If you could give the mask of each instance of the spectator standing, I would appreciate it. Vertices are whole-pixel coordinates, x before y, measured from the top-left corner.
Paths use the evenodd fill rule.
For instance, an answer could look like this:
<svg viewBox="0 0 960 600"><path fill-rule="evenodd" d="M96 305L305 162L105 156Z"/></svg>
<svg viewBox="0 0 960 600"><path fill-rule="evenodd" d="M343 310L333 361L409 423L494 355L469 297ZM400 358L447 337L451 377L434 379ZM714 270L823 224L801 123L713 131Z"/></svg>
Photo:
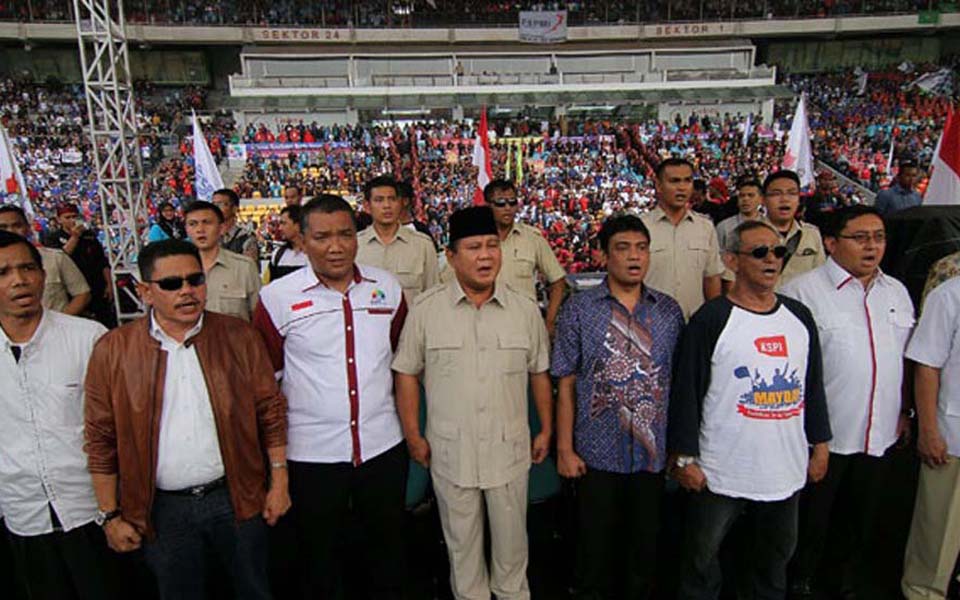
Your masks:
<svg viewBox="0 0 960 600"><path fill-rule="evenodd" d="M783 259L782 271L777 285L784 285L797 276L819 267L827 258L819 230L813 225L798 221L797 216L800 198L800 182L798 174L788 170L780 170L767 176L763 184L764 204L767 222L772 225L780 235L782 244L788 249Z"/></svg>
<svg viewBox="0 0 960 600"><path fill-rule="evenodd" d="M234 190L224 188L213 193L211 201L222 211L224 221L223 225L224 229L220 242L222 247L232 252L243 255L251 259L259 270L259 251L255 234L249 231L237 222L237 218L240 202L240 198Z"/></svg>
<svg viewBox="0 0 960 600"><path fill-rule="evenodd" d="M875 203L875 207L881 216L885 217L905 209L921 205L922 199L920 195L914 188L918 175L918 168L915 162L910 160L899 161L898 173L894 185L878 193Z"/></svg>

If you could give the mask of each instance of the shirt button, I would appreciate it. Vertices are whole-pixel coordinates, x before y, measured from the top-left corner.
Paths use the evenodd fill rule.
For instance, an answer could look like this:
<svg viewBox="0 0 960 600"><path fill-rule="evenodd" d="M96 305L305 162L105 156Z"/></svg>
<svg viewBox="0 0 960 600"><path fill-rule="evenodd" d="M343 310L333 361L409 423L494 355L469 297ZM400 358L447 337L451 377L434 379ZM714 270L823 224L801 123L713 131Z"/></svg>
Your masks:
<svg viewBox="0 0 960 600"><path fill-rule="evenodd" d="M354 360L353 358L348 358L348 363L351 364L355 361Z"/></svg>
<svg viewBox="0 0 960 600"><path fill-rule="evenodd" d="M352 331L352 326L349 326L349 324L346 328L347 332Z"/></svg>
<svg viewBox="0 0 960 600"><path fill-rule="evenodd" d="M356 394L356 390L351 389L350 391L350 395L353 396L357 395Z"/></svg>
<svg viewBox="0 0 960 600"><path fill-rule="evenodd" d="M355 427L356 425L356 421L354 420L353 419L350 423L351 427Z"/></svg>

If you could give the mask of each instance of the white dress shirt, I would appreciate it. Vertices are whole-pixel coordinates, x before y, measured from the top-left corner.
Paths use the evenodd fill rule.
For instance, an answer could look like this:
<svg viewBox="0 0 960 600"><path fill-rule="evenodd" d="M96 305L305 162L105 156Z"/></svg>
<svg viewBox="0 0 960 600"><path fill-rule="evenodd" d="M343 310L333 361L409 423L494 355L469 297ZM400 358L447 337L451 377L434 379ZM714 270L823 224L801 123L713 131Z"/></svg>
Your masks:
<svg viewBox="0 0 960 600"><path fill-rule="evenodd" d="M906 288L897 280L879 272L866 290L859 280L829 257L825 264L788 282L780 292L802 302L811 310L818 327L823 359L823 377L833 438L829 444L830 452L845 455L862 453L881 457L897 440L897 426L902 406L902 390L904 353L914 322L914 309Z"/></svg>
<svg viewBox="0 0 960 600"><path fill-rule="evenodd" d="M960 457L960 277L953 277L937 287L928 295L923 307L920 321L908 347L906 356L913 361L940 370L939 390L937 410L939 430L947 445L947 451L951 456Z"/></svg>
<svg viewBox="0 0 960 600"><path fill-rule="evenodd" d="M208 483L224 476L225 472L220 451L216 424L203 372L194 345L187 342L202 329L202 316L194 328L187 333L182 343L168 336L151 315L151 335L160 342L162 350L167 353L160 424L156 479L157 488L161 490L178 490Z"/></svg>
<svg viewBox="0 0 960 600"><path fill-rule="evenodd" d="M95 517L97 506L83 448L83 383L89 357L96 340L107 331L97 322L44 309L38 328L30 341L16 345L0 330L0 448L0 509L11 532L21 536L43 535L54 531L49 508L51 505L65 532L87 524ZM19 363L15 359L10 346L21 346Z"/></svg>
<svg viewBox="0 0 960 600"><path fill-rule="evenodd" d="M300 269L262 288L253 323L265 340L288 403L288 458L295 461L326 463L348 462L358 465L390 449L403 439L395 406L391 365L394 349L407 311L400 282L386 270L358 264L345 294L324 285L310 268Z"/></svg>

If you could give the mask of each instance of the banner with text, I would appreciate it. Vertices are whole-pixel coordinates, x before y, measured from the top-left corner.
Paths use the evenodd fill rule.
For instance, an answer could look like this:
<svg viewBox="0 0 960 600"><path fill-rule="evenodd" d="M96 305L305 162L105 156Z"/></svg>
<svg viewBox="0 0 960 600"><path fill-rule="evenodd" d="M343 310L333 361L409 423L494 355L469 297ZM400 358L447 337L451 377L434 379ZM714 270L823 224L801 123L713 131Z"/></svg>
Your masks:
<svg viewBox="0 0 960 600"><path fill-rule="evenodd" d="M536 43L554 43L567 41L567 10L561 10L557 11L521 11L519 22L519 37L521 42Z"/></svg>

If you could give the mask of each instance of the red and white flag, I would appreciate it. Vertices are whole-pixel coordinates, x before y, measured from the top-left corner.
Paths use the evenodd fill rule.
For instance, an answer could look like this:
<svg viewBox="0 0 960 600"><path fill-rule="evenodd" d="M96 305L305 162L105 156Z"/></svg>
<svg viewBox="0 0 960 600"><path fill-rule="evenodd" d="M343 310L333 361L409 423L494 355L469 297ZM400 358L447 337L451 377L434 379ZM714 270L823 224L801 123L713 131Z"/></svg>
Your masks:
<svg viewBox="0 0 960 600"><path fill-rule="evenodd" d="M20 206L31 221L35 216L33 208L29 198L27 187L13 151L13 147L5 128L0 125L0 181L2 179L3 191L10 195L17 194Z"/></svg>
<svg viewBox="0 0 960 600"><path fill-rule="evenodd" d="M474 205L482 205L484 202L483 191L492 179L492 171L489 146L486 107L482 107L481 115L473 150L472 165L478 168L477 184L477 188L474 193Z"/></svg>
<svg viewBox="0 0 960 600"><path fill-rule="evenodd" d="M806 94L802 94L794 115L786 146L781 168L795 171L799 177L802 188L814 184L814 170L813 157L810 140L811 136L805 104Z"/></svg>
<svg viewBox="0 0 960 600"><path fill-rule="evenodd" d="M932 173L925 194L923 204L928 205L960 205L960 116L957 111L951 111L946 123L932 162Z"/></svg>

